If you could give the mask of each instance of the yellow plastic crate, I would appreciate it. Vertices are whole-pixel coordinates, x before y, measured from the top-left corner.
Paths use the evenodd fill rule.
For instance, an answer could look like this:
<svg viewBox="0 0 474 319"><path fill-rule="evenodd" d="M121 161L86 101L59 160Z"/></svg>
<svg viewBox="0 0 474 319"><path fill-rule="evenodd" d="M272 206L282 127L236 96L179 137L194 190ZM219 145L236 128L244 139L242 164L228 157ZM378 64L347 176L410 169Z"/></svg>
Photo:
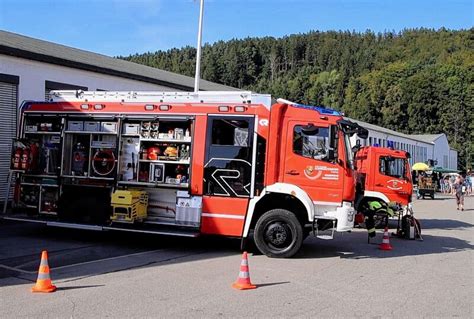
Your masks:
<svg viewBox="0 0 474 319"><path fill-rule="evenodd" d="M139 190L116 190L112 195L111 204L131 205L135 203L140 200L140 195L141 197L144 192L146 195L146 192Z"/></svg>

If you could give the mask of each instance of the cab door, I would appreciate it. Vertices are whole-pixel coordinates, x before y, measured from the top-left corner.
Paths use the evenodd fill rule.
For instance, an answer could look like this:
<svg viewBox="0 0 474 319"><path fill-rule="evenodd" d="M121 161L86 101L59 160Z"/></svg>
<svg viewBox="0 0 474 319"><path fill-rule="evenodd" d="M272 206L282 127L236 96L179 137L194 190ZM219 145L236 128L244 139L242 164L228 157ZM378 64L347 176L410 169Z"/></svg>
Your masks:
<svg viewBox="0 0 474 319"><path fill-rule="evenodd" d="M390 156L382 154L377 154L377 165L374 165L376 170L374 184L374 191L382 193L388 197L390 201L398 202L406 205L412 192L412 185L410 179L410 174L407 170L408 166L407 160L404 158Z"/></svg>
<svg viewBox="0 0 474 319"><path fill-rule="evenodd" d="M283 182L296 185L306 191L316 205L340 205L342 201L344 181L344 172L342 166L338 164L333 155L337 149L336 144L332 145L331 140L335 140L333 134L338 134L334 127L330 125L319 125L305 121L289 121L286 134L286 144L284 157Z"/></svg>

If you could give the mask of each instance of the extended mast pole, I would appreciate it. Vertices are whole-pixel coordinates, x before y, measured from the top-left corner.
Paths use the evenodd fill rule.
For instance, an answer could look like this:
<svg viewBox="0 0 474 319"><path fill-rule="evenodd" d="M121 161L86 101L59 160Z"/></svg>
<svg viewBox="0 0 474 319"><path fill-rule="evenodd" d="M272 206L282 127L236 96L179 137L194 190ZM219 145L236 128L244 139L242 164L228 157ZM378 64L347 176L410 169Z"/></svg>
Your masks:
<svg viewBox="0 0 474 319"><path fill-rule="evenodd" d="M199 17L198 36L197 50L196 61L196 66L195 79L194 92L199 92L200 71L201 50L202 36L202 22L203 18L204 0L200 0L200 13Z"/></svg>

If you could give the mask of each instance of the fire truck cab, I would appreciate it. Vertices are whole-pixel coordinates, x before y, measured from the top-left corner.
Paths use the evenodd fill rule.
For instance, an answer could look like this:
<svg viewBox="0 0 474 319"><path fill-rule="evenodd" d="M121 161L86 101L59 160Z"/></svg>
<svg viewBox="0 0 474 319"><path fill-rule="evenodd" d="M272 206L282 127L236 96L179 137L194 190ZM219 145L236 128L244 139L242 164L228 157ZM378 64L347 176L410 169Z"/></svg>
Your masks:
<svg viewBox="0 0 474 319"><path fill-rule="evenodd" d="M401 150L395 150L391 148L374 146L367 146L357 150L355 157L356 181L356 197L355 206L358 211L364 213L364 208L368 202L379 202L381 206L386 208L390 205L399 207L402 209L408 206L411 202L413 188L413 184L411 178L411 170L408 160L410 156L408 152ZM388 220L385 215L383 225L380 226L385 226Z"/></svg>
<svg viewBox="0 0 474 319"><path fill-rule="evenodd" d="M99 230L129 231L194 237L203 234L229 236L245 239L252 235L258 250L270 257L291 257L299 250L305 237L312 231L320 238L329 239L337 232L351 231L354 222L355 178L349 137L354 134L366 135L366 131L358 125L346 120L336 111L320 107L301 105L282 100L272 105L270 96L248 92L107 92L53 91L51 102L27 102L22 105L18 138L13 142L11 176L16 182L13 210L3 217L7 219L37 222L52 226ZM24 155L28 157L24 166L15 159Z"/></svg>

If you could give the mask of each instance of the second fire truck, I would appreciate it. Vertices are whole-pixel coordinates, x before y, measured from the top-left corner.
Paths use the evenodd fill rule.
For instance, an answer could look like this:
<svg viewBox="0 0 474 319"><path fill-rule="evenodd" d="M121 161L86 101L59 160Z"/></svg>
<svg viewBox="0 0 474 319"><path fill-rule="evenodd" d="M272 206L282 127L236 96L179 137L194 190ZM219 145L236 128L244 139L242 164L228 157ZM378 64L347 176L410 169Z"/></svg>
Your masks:
<svg viewBox="0 0 474 319"><path fill-rule="evenodd" d="M413 189L413 184L411 178L411 170L408 160L410 156L408 152L401 150L396 150L390 147L367 146L362 148L356 147L354 166L356 171L356 197L355 206L358 212L362 214L366 217L366 225L371 235L374 236L376 227L381 228L388 226L389 217L393 217L396 213L404 215L408 214L408 209L411 205Z"/></svg>

